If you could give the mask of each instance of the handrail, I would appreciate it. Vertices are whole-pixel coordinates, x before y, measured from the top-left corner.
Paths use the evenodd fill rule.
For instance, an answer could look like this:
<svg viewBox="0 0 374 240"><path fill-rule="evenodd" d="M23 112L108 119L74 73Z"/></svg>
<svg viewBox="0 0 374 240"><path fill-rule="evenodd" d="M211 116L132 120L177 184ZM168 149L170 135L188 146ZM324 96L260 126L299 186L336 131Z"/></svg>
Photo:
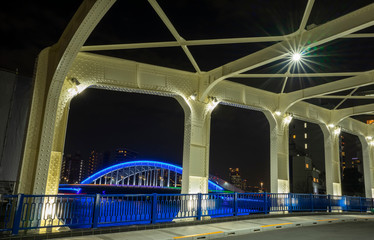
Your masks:
<svg viewBox="0 0 374 240"><path fill-rule="evenodd" d="M285 213L300 212L313 212L317 211L328 212L339 212L343 211L352 212L366 212L374 209L374 203L373 198L350 196L341 196L314 194L280 193L224 193L170 194L112 194L80 195L2 195L0 201L0 232L10 232L15 236L21 230L60 227L65 226L72 228L93 228L116 225L141 224L153 224L159 222L172 221L179 218L190 218L201 220L205 217L217 217L247 215L257 213L267 214L271 212L281 212Z"/></svg>

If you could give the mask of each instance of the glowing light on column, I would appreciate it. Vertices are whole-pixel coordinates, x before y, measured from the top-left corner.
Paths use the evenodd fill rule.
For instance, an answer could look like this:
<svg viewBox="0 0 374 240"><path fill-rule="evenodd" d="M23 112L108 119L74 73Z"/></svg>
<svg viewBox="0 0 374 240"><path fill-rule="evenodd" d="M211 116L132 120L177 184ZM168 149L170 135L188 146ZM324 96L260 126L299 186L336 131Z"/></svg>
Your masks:
<svg viewBox="0 0 374 240"><path fill-rule="evenodd" d="M292 115L287 115L284 119L284 123L287 124L289 124L292 120L293 119Z"/></svg>
<svg viewBox="0 0 374 240"><path fill-rule="evenodd" d="M213 110L218 104L219 102L216 97L209 97L209 102L207 106L209 110Z"/></svg>
<svg viewBox="0 0 374 240"><path fill-rule="evenodd" d="M190 99L194 101L195 101L197 97L197 93L193 93L195 94L190 95L189 99Z"/></svg>
<svg viewBox="0 0 374 240"><path fill-rule="evenodd" d="M333 132L335 135L339 135L341 132L341 128L340 127L336 127Z"/></svg>

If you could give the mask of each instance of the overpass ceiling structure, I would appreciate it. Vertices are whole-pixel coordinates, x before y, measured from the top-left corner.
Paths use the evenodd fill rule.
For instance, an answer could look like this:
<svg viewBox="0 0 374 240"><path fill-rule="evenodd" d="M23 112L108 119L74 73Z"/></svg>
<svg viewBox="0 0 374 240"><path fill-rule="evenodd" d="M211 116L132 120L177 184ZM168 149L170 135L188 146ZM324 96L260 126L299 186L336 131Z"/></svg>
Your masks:
<svg viewBox="0 0 374 240"><path fill-rule="evenodd" d="M278 94L294 92L335 82L339 85L339 80L352 78L351 88L329 94L325 94L302 100L330 110L349 108L373 103L374 95L374 84L355 84L353 77L374 71L374 39L373 0L350 1L346 0L286 0L282 1L274 0L206 0L202 1L192 0L169 1L165 0L133 0L131 1L117 1L96 27L81 49L82 52L89 52L109 56L196 73L201 75L208 74L214 75L218 72L233 67L235 74L227 74L218 77L232 82ZM291 64L288 51L269 56L261 53L276 52L283 47L287 50L299 50L302 54L302 59L298 65ZM77 1L65 1L63 8L66 13L77 9ZM374 118L372 114L351 116L359 120ZM302 44L298 49L294 49L295 41ZM255 63L251 59L262 58ZM367 11L360 11L365 7ZM246 68L241 66L247 64Z"/></svg>
<svg viewBox="0 0 374 240"><path fill-rule="evenodd" d="M373 0L350 1L346 0L287 0L283 1L273 0L236 0L232 1L216 0L180 0L176 1L156 0L136 0L132 1L117 1L96 27L80 51L115 57L191 72L201 75L215 76L215 79L235 82L247 86L278 94L286 94L318 86L323 87L335 82L334 87L339 89L340 80L346 79L350 87L343 90L316 95L303 101L331 110L348 108L374 103L374 86L371 82L364 84L355 82L357 76L373 73L374 67L374 27ZM291 62L291 52L299 52L302 58L299 62ZM374 117L370 114L352 117L361 120Z"/></svg>

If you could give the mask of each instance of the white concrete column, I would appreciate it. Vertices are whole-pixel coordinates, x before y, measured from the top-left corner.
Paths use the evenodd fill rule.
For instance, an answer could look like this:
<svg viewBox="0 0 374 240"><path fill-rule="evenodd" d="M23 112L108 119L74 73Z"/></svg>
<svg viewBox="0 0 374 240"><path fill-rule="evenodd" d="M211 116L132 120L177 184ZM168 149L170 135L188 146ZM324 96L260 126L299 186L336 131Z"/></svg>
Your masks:
<svg viewBox="0 0 374 240"><path fill-rule="evenodd" d="M279 116L268 111L264 111L264 113L267 118L269 122L270 128L270 189L272 193L286 193L290 192L289 175L289 133L288 126L293 117L286 115Z"/></svg>
<svg viewBox="0 0 374 240"><path fill-rule="evenodd" d="M209 153L210 131L210 123L211 113L217 103L210 102L204 103L197 101L177 98L184 110L185 114L184 148L183 153L183 160L182 193L208 193L209 164Z"/></svg>
<svg viewBox="0 0 374 240"><path fill-rule="evenodd" d="M362 148L362 152L363 160L362 158L363 164L364 179L365 191L365 197L370 198L374 197L374 187L373 189L374 184L373 173L374 173L373 162L373 153L374 149L372 145L365 137L366 136L358 135L359 139L361 143Z"/></svg>
<svg viewBox="0 0 374 240"><path fill-rule="evenodd" d="M320 125L320 126L324 136L325 160L326 184L326 193L333 195L341 195L342 193L341 179L340 166L339 143L340 132L340 128L336 127L329 127L323 124Z"/></svg>

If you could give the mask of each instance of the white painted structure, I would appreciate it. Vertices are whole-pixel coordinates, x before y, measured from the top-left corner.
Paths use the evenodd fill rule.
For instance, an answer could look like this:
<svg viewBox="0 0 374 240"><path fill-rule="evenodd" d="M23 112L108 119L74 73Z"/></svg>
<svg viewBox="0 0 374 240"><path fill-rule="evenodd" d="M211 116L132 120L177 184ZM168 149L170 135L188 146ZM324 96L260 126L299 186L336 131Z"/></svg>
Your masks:
<svg viewBox="0 0 374 240"><path fill-rule="evenodd" d="M57 194L61 161L65 139L65 133L70 102L73 97L88 87L169 96L177 99L185 111L185 119L182 193L208 192L210 119L212 111L220 101L233 106L263 111L270 124L271 192L289 192L288 133L288 124L294 117L318 124L324 132L327 194L341 195L341 187L339 151L339 137L340 129L359 136L363 149L366 197L374 197L374 162L372 142L367 138L374 135L374 127L355 120L349 116L374 112L374 103L351 108L330 110L307 103L302 100L318 97L338 98L343 100L357 98L368 99L372 96L325 96L329 94L374 84L374 71L362 72L315 73L295 74L288 72L284 74L243 74L248 71L283 58L290 58L295 49L317 46L341 38L374 37L374 34L357 34L356 32L374 25L374 3L309 30L305 28L315 0L309 0L298 30L291 34L284 36L223 39L183 40L156 0L148 1L174 37L176 41L93 46L83 46L85 41L104 15L114 4L115 0L85 0L78 10L58 42L40 53L38 61L35 86L22 167L17 192L39 194ZM84 52L90 51L144 48L181 47L197 72L188 72ZM258 42L276 42L271 46L207 72L201 71L197 63L189 50L188 46ZM278 77L285 78L281 94L277 94L225 80L231 77L245 78ZM288 78L296 76L307 77L335 76L343 78L337 81L288 93L283 91Z"/></svg>

